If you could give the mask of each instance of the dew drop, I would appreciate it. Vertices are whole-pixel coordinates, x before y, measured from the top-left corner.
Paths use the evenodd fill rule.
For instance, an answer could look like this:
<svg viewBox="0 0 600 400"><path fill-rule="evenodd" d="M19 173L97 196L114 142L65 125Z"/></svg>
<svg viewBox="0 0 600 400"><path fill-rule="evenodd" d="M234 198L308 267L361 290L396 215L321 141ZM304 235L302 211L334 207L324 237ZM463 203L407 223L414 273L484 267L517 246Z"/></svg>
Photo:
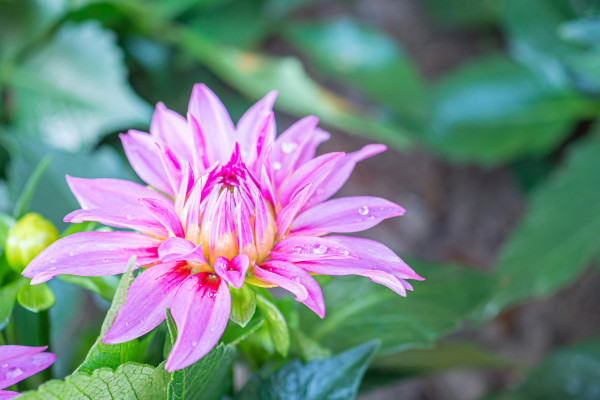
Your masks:
<svg viewBox="0 0 600 400"><path fill-rule="evenodd" d="M313 244L312 252L315 254L323 254L328 250L326 246L319 244L315 244L314 246Z"/></svg>
<svg viewBox="0 0 600 400"><path fill-rule="evenodd" d="M291 279L292 281L297 282L300 280L298 276L292 276Z"/></svg>
<svg viewBox="0 0 600 400"><path fill-rule="evenodd" d="M69 252L69 256L72 256L70 257L74 256L74 251L72 250L70 251Z"/></svg>
<svg viewBox="0 0 600 400"><path fill-rule="evenodd" d="M347 256L351 254L350 253L348 250L344 250L343 249L342 254Z"/></svg>
<svg viewBox="0 0 600 400"><path fill-rule="evenodd" d="M58 261L55 259L51 259L50 262L52 264L54 264Z"/></svg>
<svg viewBox="0 0 600 400"><path fill-rule="evenodd" d="M215 299L217 297L217 293L215 291L211 291L209 294L209 296L211 299Z"/></svg>
<svg viewBox="0 0 600 400"><path fill-rule="evenodd" d="M133 215L129 214L126 214L126 219L128 220L132 220L134 219Z"/></svg>
<svg viewBox="0 0 600 400"><path fill-rule="evenodd" d="M358 209L358 213L363 216L368 214L369 212L369 208L367 206L363 206Z"/></svg>
<svg viewBox="0 0 600 400"><path fill-rule="evenodd" d="M126 327L129 327L130 325L129 321L128 323L127 321L125 324Z"/></svg>
<svg viewBox="0 0 600 400"><path fill-rule="evenodd" d="M49 270L52 271L58 269L55 267L50 267Z"/></svg>
<svg viewBox="0 0 600 400"><path fill-rule="evenodd" d="M294 253L298 254L302 254L303 252L303 247L299 245L295 246L291 249L295 252Z"/></svg>
<svg viewBox="0 0 600 400"><path fill-rule="evenodd" d="M287 154L291 153L297 147L297 143L295 142L283 142L281 146L282 151Z"/></svg>
<svg viewBox="0 0 600 400"><path fill-rule="evenodd" d="M6 371L6 378L8 379L12 379L17 377L23 374L23 372L20 368L16 367L12 368L10 368L10 369Z"/></svg>
<svg viewBox="0 0 600 400"><path fill-rule="evenodd" d="M276 160L273 164L273 168L274 170L278 170L281 169L282 165L281 162L277 161Z"/></svg>
<svg viewBox="0 0 600 400"><path fill-rule="evenodd" d="M105 258L101 261L106 264L110 262L111 261L107 258Z"/></svg>
<svg viewBox="0 0 600 400"><path fill-rule="evenodd" d="M8 366L8 364L7 363L3 363L2 366L2 368L7 368Z"/></svg>
<svg viewBox="0 0 600 400"><path fill-rule="evenodd" d="M193 345L194 347L197 346L198 342L197 344L197 341L193 341L192 343L192 347Z"/></svg>

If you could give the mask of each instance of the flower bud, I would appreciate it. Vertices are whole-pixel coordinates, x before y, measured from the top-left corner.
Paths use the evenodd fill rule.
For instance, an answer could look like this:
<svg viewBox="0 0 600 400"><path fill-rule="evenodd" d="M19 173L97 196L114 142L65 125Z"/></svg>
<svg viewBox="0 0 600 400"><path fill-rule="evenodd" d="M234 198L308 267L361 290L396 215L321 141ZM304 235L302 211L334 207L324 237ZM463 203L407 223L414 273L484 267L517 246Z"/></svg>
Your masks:
<svg viewBox="0 0 600 400"><path fill-rule="evenodd" d="M27 265L31 260L52 243L58 239L59 233L52 223L36 213L28 213L23 217L9 230L6 243L5 250L8 263L14 270L20 273Z"/></svg>

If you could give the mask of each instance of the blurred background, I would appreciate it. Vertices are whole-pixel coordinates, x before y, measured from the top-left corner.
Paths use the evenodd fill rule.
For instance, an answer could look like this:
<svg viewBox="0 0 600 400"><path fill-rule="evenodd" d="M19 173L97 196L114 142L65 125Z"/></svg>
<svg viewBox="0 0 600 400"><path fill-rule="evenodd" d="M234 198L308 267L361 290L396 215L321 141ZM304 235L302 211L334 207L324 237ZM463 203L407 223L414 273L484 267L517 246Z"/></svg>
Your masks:
<svg viewBox="0 0 600 400"><path fill-rule="evenodd" d="M425 278L405 300L353 278L337 278L323 288L329 314L323 322L300 309L300 329L325 349L338 352L374 338L383 343L362 384L360 400L407 399L600 399L600 271L595 258L600 247L600 133L596 121L600 114L600 3L593 0L122 0L0 0L0 207L11 210L36 166L50 154L30 206L64 229L63 216L77 207L63 176L136 178L124 158L117 134L132 127L147 131L153 106L159 101L184 115L193 83L204 82L218 94L236 122L244 110L270 90L277 89L278 133L302 116L315 114L332 137L319 151L353 151L373 141L387 144L390 151L360 164L341 195L377 195L405 206L406 216L389 220L366 234L396 250ZM51 338L55 352L64 354L54 371L59 378L72 371L96 336L107 303L59 280L51 286L57 294ZM80 349L71 347L75 335L83 340Z"/></svg>

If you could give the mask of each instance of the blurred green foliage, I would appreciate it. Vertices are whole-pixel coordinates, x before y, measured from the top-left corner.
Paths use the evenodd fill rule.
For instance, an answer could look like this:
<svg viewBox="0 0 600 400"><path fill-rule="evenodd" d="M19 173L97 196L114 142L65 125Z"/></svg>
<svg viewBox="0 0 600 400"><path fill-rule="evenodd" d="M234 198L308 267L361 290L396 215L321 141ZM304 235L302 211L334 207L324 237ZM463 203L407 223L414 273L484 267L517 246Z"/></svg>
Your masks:
<svg viewBox="0 0 600 400"><path fill-rule="evenodd" d="M530 195L525 215L501 250L493 273L413 260L409 263L426 278L406 300L359 277L337 278L323 284L328 316L323 320L286 299L274 299L263 291L243 295L256 300L238 304L237 320L227 328L224 342L204 359L180 373L169 376L162 369L125 362L136 359L157 365L160 360L166 328L128 352L95 343L82 371L65 383L54 382L24 398L42 398L50 390L72 399L75 382L82 382L94 391L103 380L112 390L135 374L146 377L123 395L192 398L210 381L231 392L231 365L237 346L252 368L261 368L237 398L285 398L291 381L312 387L311 398L351 398L376 350L372 340L381 343L368 378L400 378L460 367L511 368L515 367L473 344L447 345L442 338L469 323L477 326L511 306L534 297L549 296L575 279L600 250L600 133L595 123L600 114L600 4L588 0L425 0L420 3L438 29L477 35L488 43L485 50L434 79L425 79L415 62L394 35L358 17L355 1L287 0L0 0L0 206L0 237L3 249L10 226L28 210L37 212L63 228L62 217L77 206L63 176L135 178L123 157L115 132L131 128L147 129L153 104L160 100L183 114L193 82L205 82L221 97L235 119L253 102L274 88L280 92L275 108L296 118L310 114L320 117L322 125L383 142L403 152L419 146L450 161L511 169ZM66 363L57 367L59 378L72 371L89 351L64 340L75 329L97 329L96 322L75 323L86 311L84 289L73 289L71 283L110 299L118 289L115 279L66 278L34 292L9 266L4 254L0 258L0 340L11 343L44 344L51 323L52 343ZM557 352L533 369L522 384L497 398L591 399L599 397L597 341ZM319 13L320 6L334 3L341 13ZM335 388L323 380L315 370L332 374ZM97 229L83 224L67 231Z"/></svg>

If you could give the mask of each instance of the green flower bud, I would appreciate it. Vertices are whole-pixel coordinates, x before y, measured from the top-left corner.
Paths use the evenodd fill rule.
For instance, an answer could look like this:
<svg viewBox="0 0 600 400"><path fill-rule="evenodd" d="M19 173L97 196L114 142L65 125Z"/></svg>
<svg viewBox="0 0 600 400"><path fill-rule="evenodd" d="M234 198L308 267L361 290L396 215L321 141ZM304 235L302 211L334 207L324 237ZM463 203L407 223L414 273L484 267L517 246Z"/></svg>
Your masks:
<svg viewBox="0 0 600 400"><path fill-rule="evenodd" d="M52 243L58 239L59 233L52 223L36 213L28 213L23 217L9 230L6 243L5 251L8 263L16 271L21 273L31 260Z"/></svg>

